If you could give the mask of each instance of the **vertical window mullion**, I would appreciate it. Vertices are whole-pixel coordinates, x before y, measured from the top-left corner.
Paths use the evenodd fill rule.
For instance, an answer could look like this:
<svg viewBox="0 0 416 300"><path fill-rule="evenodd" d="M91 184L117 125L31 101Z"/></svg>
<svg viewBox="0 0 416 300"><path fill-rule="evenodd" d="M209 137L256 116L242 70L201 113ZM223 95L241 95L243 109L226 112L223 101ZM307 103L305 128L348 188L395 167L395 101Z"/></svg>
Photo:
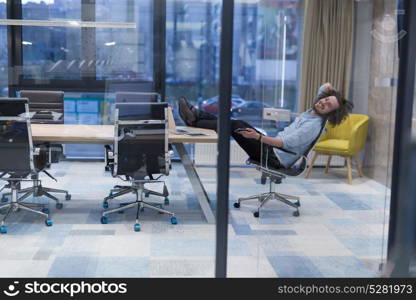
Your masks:
<svg viewBox="0 0 416 300"><path fill-rule="evenodd" d="M161 95L161 100L165 102L165 97L166 61L166 0L155 0L153 10L153 53L154 51L153 60L153 90Z"/></svg>
<svg viewBox="0 0 416 300"><path fill-rule="evenodd" d="M82 69L81 74L82 82L88 86L95 82L97 77L96 68L96 61L97 57L96 52L96 29L92 27L81 27L81 60L85 60L87 67ZM81 0L81 21L87 21L94 22L96 19L96 0ZM94 63L90 64L88 63L94 60Z"/></svg>
<svg viewBox="0 0 416 300"><path fill-rule="evenodd" d="M7 36L8 58L8 91L9 97L15 97L16 88L19 84L20 78L21 80L22 70L22 26L9 25L7 28ZM7 19L22 19L22 7L21 0L7 0Z"/></svg>

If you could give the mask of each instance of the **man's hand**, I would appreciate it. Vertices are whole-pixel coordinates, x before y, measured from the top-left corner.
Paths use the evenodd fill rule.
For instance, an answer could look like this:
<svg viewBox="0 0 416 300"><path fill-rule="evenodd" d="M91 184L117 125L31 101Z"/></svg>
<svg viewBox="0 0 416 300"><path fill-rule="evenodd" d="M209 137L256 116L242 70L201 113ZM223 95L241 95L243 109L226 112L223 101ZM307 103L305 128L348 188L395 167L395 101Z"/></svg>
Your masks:
<svg viewBox="0 0 416 300"><path fill-rule="evenodd" d="M334 90L334 89L331 83L327 82L323 84L323 85L327 91L329 91Z"/></svg>
<svg viewBox="0 0 416 300"><path fill-rule="evenodd" d="M246 130L237 132L243 136L243 137L253 139L259 139L260 135L257 131L252 128L246 128Z"/></svg>

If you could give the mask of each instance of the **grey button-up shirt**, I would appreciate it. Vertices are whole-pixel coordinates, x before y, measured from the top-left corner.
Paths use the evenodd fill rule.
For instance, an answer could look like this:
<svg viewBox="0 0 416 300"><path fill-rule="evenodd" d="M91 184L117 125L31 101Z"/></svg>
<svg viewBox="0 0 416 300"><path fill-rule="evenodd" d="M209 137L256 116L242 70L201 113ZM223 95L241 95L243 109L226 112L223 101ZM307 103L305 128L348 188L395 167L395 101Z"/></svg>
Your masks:
<svg viewBox="0 0 416 300"><path fill-rule="evenodd" d="M292 123L282 131L278 133L277 137L283 140L283 149L296 153L297 154L291 154L283 151L278 148L274 148L274 151L279 160L286 168L302 156L311 145L311 144L318 136L322 127L322 122L323 120L321 116L311 114L312 109L309 109L296 118L293 123ZM324 85L319 88L317 97L320 97L324 93L326 89Z"/></svg>
<svg viewBox="0 0 416 300"><path fill-rule="evenodd" d="M320 132L322 124L322 116L311 114L312 109L310 109L299 116L288 126L282 131L278 133L277 138L280 138L283 142L283 149L296 153L296 154L287 153L278 148L274 148L274 152L282 164L286 167L288 167L301 156L302 156L316 138Z"/></svg>

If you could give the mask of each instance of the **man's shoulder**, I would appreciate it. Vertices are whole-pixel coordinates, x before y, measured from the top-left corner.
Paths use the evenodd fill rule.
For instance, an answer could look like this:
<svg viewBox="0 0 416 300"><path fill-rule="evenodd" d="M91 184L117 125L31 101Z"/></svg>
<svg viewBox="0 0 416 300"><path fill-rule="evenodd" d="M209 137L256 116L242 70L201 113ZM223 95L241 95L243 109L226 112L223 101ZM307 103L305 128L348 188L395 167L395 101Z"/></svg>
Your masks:
<svg viewBox="0 0 416 300"><path fill-rule="evenodd" d="M312 109L310 109L304 112L299 116L302 120L310 122L319 122L319 123L323 122L324 118L321 116L317 114L312 113Z"/></svg>

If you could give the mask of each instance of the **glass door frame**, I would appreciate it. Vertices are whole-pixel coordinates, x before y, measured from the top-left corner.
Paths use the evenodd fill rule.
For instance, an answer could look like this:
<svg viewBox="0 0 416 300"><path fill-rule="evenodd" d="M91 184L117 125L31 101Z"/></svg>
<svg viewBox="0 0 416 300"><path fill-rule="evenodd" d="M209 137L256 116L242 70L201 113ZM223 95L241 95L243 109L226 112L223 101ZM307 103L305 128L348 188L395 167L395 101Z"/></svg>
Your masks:
<svg viewBox="0 0 416 300"><path fill-rule="evenodd" d="M390 277L408 277L411 258L415 254L416 232L416 206L414 184L414 178L415 171L412 167L411 149L412 145L412 139L411 135L415 80L416 54L414 50L416 47L416 2L412 0L403 0L404 13L403 20L403 30L407 33L400 41L398 85L397 88L397 99L394 144L390 210L388 242L387 264L384 273Z"/></svg>

